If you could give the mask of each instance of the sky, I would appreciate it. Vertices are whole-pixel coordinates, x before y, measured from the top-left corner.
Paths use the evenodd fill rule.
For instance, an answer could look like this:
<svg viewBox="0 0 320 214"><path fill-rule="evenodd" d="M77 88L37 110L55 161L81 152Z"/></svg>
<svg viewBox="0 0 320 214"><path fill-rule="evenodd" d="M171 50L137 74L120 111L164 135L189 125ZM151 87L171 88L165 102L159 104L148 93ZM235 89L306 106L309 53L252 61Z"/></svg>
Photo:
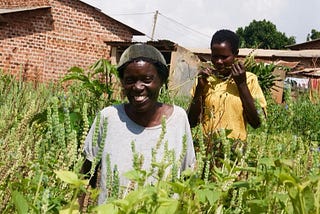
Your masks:
<svg viewBox="0 0 320 214"><path fill-rule="evenodd" d="M278 31L282 32L288 37L294 36L297 43L305 42L308 34L314 29L320 32L320 0L119 0L118 0L81 0L98 8L107 15L147 35L146 37L134 37L133 41L161 40L166 39L187 48L209 48L211 37L214 32L220 29L228 29L235 31L240 27L244 28L250 24L253 20L259 21L266 20L271 22L276 25ZM156 11L159 11L156 17Z"/></svg>

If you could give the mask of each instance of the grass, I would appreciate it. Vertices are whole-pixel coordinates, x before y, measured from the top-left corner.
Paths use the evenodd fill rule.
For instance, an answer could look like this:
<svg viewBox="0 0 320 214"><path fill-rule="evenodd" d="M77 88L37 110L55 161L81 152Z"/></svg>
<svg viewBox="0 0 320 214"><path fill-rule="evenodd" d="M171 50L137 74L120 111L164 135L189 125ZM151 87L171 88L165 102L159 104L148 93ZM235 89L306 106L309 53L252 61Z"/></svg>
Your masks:
<svg viewBox="0 0 320 214"><path fill-rule="evenodd" d="M97 209L101 212L108 210L119 213L155 212L180 213L314 213L320 213L320 165L319 161L320 123L320 103L310 103L308 96L301 95L294 103L288 97L285 105L278 105L268 98L268 117L261 128L254 130L249 128L248 142L246 150L242 151L238 147L232 148L234 141L226 138L212 139L214 143L221 142L223 153L221 157L221 165L209 168L211 158L204 151L208 145L202 138L195 128L193 132L197 148L197 156L200 168L195 172L186 172L185 177L174 182L163 180L159 182L158 189L151 186L142 187L123 198L116 199ZM17 80L11 76L0 73L0 150L0 158L0 213L22 213L26 211L30 213L57 213L65 208L76 209L69 204L76 204L74 198L75 190L84 191L85 184L76 186L62 179L54 172L72 172L81 180L79 172L83 160L82 151L83 139L97 111L96 107L122 102L114 99L111 103L100 99L95 103L91 92L84 90L77 84L72 85L66 90L58 85L35 85ZM187 98L171 97L169 91L164 91L161 96L161 102L177 104L186 109L189 101ZM91 206L88 212L94 212ZM131 204L125 208L123 204Z"/></svg>

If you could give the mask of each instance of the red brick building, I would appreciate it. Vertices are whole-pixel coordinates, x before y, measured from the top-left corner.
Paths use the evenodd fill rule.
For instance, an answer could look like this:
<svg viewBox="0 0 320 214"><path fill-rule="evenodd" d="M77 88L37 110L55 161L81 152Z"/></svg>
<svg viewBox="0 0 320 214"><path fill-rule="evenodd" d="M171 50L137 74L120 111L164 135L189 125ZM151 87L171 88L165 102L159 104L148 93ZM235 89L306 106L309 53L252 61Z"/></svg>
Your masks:
<svg viewBox="0 0 320 214"><path fill-rule="evenodd" d="M111 48L105 42L118 41L131 42L133 35L144 35L144 34L108 16L95 7L78 0L1 0L0 5L0 69L18 75L22 75L23 78L28 80L41 81L57 80L66 73L69 68L73 66L86 67L94 63L97 59L109 57Z"/></svg>

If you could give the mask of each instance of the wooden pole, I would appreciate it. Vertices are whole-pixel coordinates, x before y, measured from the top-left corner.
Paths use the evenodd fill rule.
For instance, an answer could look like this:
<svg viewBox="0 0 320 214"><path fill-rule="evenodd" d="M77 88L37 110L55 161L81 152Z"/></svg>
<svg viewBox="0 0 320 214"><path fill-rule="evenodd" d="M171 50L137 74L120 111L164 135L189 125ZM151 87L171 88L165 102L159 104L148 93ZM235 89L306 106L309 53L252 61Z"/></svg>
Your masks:
<svg viewBox="0 0 320 214"><path fill-rule="evenodd" d="M156 25L158 14L158 10L156 10L154 17L153 29L152 30L151 41L155 40L154 39L154 36Z"/></svg>

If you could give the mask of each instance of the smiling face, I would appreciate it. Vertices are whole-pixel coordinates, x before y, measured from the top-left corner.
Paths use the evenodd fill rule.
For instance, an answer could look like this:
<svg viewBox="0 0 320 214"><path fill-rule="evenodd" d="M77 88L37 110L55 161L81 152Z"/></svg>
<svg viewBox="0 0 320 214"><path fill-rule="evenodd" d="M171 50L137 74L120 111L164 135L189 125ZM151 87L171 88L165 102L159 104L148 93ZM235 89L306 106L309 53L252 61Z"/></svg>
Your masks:
<svg viewBox="0 0 320 214"><path fill-rule="evenodd" d="M211 60L217 70L219 74L224 76L225 77L231 74L231 65L233 64L235 57L234 53L232 51L230 44L227 42L223 42L221 43L216 43L212 44L211 51Z"/></svg>
<svg viewBox="0 0 320 214"><path fill-rule="evenodd" d="M158 73L154 65L150 63L145 61L140 60L138 61L134 61L127 65L123 72L123 77L121 81L126 97L127 96L131 110L135 112L146 112L154 109L156 105L159 94L160 89L163 83L160 78Z"/></svg>

